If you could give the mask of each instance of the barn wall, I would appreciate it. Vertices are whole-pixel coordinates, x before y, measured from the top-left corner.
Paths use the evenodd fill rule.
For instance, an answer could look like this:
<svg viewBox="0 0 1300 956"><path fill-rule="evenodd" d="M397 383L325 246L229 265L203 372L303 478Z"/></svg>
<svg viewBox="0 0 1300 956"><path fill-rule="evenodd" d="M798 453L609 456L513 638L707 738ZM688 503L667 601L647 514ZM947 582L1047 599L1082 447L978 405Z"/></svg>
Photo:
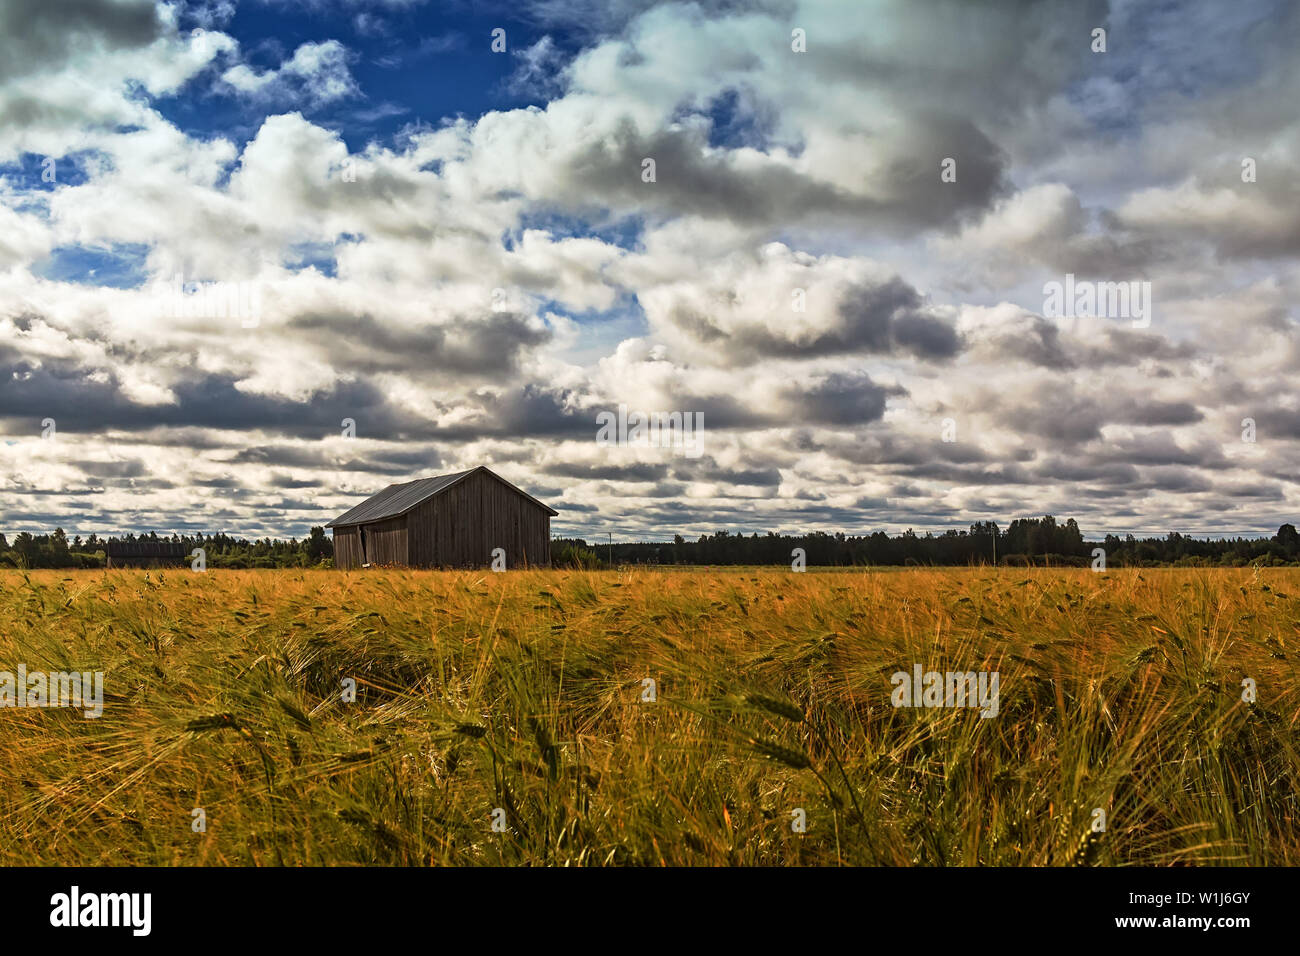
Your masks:
<svg viewBox="0 0 1300 956"><path fill-rule="evenodd" d="M363 525L335 529L335 565L340 568L358 567L365 563L376 565L405 565L409 563L408 550L407 517L399 517ZM362 535L364 529L364 554Z"/></svg>
<svg viewBox="0 0 1300 956"><path fill-rule="evenodd" d="M359 567L362 563L360 548L360 538L357 526L348 526L333 528L334 556L335 567L339 569L347 569Z"/></svg>
<svg viewBox="0 0 1300 956"><path fill-rule="evenodd" d="M408 540L406 515L361 526L364 533L364 548L367 561L373 565L408 565Z"/></svg>
<svg viewBox="0 0 1300 956"><path fill-rule="evenodd" d="M489 474L480 472L472 475L412 510L408 515L412 563L421 566L476 567L490 565L492 549L499 547L505 549L508 568L550 564L549 513Z"/></svg>
<svg viewBox="0 0 1300 956"><path fill-rule="evenodd" d="M440 563L437 547L439 539L436 497L423 502L407 514L409 548L412 565L419 567L433 567Z"/></svg>

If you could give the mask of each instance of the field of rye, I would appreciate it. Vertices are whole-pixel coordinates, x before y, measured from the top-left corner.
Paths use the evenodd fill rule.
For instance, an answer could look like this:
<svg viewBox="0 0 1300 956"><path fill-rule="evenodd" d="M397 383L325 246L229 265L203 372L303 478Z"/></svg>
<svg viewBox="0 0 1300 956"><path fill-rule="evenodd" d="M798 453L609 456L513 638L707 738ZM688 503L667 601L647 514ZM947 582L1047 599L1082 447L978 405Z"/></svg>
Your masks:
<svg viewBox="0 0 1300 956"><path fill-rule="evenodd" d="M104 715L55 708L0 709L0 865L166 865L1294 865L1300 863L1300 569L1084 570L970 569L792 571L768 569L458 572L390 571L17 571L0 573L0 671L104 671ZM999 672L999 713L984 719L976 708L893 708L890 674L924 670ZM1243 679L1255 681L1257 701L1243 702ZM356 680L356 701L344 701L344 680Z"/></svg>

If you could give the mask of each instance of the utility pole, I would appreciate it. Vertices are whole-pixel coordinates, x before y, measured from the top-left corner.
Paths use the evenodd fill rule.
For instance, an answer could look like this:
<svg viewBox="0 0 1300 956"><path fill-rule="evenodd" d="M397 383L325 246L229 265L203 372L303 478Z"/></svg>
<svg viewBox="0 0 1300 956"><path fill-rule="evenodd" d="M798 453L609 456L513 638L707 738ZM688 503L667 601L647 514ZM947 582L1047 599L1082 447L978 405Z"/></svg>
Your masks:
<svg viewBox="0 0 1300 956"><path fill-rule="evenodd" d="M614 562L613 558L614 554L613 549L612 532L608 532L609 538L609 546L610 564L612 568L614 566Z"/></svg>

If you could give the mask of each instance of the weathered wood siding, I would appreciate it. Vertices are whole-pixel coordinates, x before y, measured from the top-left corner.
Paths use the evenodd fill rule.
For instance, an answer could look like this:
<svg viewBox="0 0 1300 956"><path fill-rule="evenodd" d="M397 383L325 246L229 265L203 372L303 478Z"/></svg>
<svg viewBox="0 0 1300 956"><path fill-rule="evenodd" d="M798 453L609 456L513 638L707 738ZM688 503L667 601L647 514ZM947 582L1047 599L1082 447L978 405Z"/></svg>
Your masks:
<svg viewBox="0 0 1300 956"><path fill-rule="evenodd" d="M418 566L476 567L490 565L492 549L505 549L507 568L550 565L550 516L546 511L489 474L480 472L472 475L413 509L407 516L411 546L411 563Z"/></svg>
<svg viewBox="0 0 1300 956"><path fill-rule="evenodd" d="M367 563L373 565L406 565L410 563L408 549L407 516L398 517L365 525L334 528L335 564L336 568L355 568Z"/></svg>
<svg viewBox="0 0 1300 956"><path fill-rule="evenodd" d="M355 526L333 527L334 559L335 568L346 569L360 567L363 562L363 558L361 553L359 529Z"/></svg>

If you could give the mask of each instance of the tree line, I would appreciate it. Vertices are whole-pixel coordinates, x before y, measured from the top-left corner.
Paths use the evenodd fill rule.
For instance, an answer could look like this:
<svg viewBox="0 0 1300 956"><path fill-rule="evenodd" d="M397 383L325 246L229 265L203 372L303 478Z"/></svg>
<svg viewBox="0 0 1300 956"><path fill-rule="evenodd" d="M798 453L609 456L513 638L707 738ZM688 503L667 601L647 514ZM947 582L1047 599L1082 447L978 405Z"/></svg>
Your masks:
<svg viewBox="0 0 1300 956"><path fill-rule="evenodd" d="M1098 560L1097 548L1104 553L1105 567L1287 565L1300 563L1300 536L1293 525L1284 523L1273 537L1195 538L1172 532L1163 537L1106 536L1100 540L1086 542L1074 518L1060 523L1051 516L1015 519L1003 530L993 521L973 523L968 529L918 535L911 530L892 536L880 531L867 535L817 532L802 535L714 532L689 541L676 534L672 542L588 543L581 538L555 539L551 554L555 565L602 566L625 563L704 565L792 565L795 549L801 549L807 566L902 565L1050 565L1088 567Z"/></svg>
<svg viewBox="0 0 1300 956"><path fill-rule="evenodd" d="M226 533L160 536L154 532L105 537L76 535L70 539L62 529L46 534L17 533L11 543L5 534L0 534L0 567L51 568L101 568L106 566L106 549L110 541L133 543L166 543L181 545L186 556L201 548L208 567L227 568L278 568L332 566L333 544L323 527L312 527L307 538L282 540L269 538L255 540L233 537Z"/></svg>
<svg viewBox="0 0 1300 956"><path fill-rule="evenodd" d="M1107 536L1100 540L1086 542L1074 518L1060 523L1051 515L1013 520L1004 531L991 521L973 523L968 529L918 535L911 530L892 536L880 531L867 535L817 532L801 535L716 532L688 540L678 534L669 542L590 543L580 538L554 538L551 557L556 566L601 567L622 564L739 565L792 565L795 549L801 549L807 566L893 565L969 565L973 564L1091 566L1102 549L1106 567L1287 565L1300 563L1300 535L1292 524L1283 524L1273 537L1195 538L1172 532L1163 537ZM69 538L61 528L49 534L16 533L12 541L0 533L0 567L53 568L104 568L108 541L182 544L185 554L202 547L208 568L271 568L332 567L334 545L323 527L313 527L306 538L248 540L223 533L159 536L154 532L102 538L94 534Z"/></svg>

